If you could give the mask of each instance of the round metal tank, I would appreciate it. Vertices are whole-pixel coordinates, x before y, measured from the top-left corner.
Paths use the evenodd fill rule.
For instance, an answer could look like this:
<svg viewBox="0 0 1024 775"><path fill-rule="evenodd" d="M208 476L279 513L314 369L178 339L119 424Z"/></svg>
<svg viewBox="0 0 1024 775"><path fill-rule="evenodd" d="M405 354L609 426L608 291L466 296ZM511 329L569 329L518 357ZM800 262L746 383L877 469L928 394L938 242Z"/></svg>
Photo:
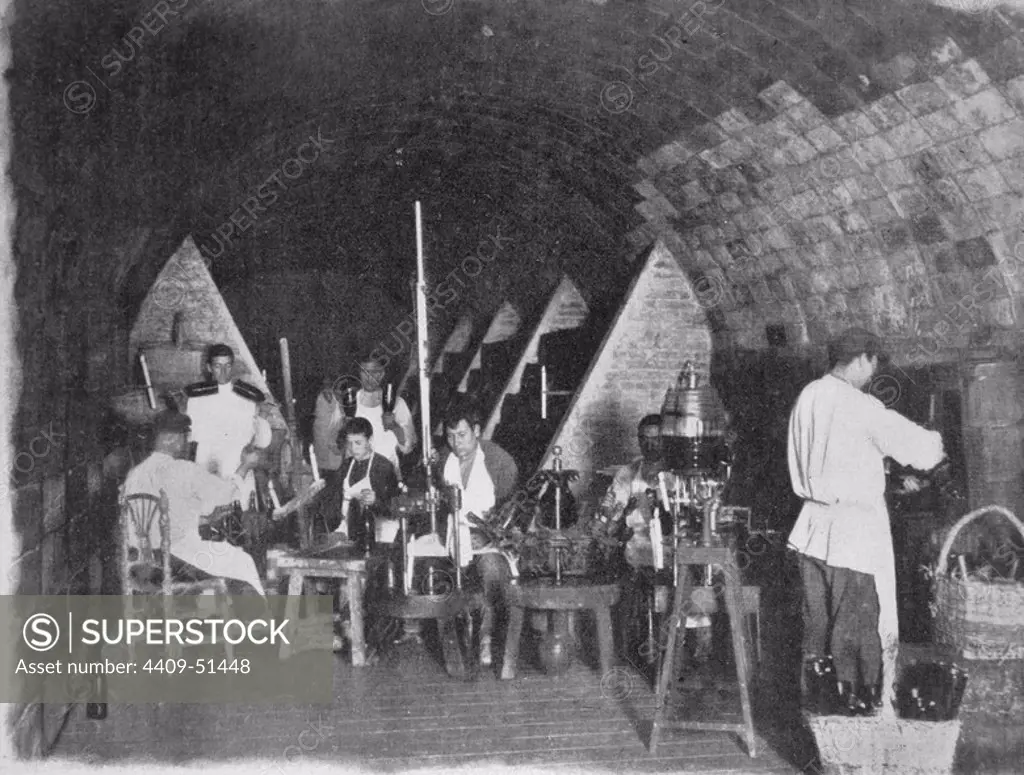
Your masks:
<svg viewBox="0 0 1024 775"><path fill-rule="evenodd" d="M724 438L727 422L727 415L717 391L709 384L700 385L700 377L689 360L684 366L675 386L668 390L662 410L662 443L667 462L673 469L685 471L713 471L726 459Z"/></svg>

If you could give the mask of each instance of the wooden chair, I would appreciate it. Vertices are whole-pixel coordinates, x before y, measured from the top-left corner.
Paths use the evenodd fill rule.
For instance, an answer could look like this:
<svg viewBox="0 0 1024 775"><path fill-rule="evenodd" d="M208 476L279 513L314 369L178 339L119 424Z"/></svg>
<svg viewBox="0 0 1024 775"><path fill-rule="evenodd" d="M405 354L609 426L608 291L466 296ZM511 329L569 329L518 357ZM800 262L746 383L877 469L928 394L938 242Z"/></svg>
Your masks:
<svg viewBox="0 0 1024 775"><path fill-rule="evenodd" d="M122 489L120 501L121 594L130 597L137 595L151 596L164 595L164 609L169 612L171 606L167 605L174 596L197 595L217 595L217 613L224 619L230 618L230 604L226 580L222 578L188 579L174 579L170 549L170 521L167 495L162 489L159 496L148 494L136 494L125 496ZM153 548L153 524L159 528L160 548ZM227 658L233 660L233 646L225 640L224 645ZM172 656L178 656L181 646L175 644L169 647Z"/></svg>

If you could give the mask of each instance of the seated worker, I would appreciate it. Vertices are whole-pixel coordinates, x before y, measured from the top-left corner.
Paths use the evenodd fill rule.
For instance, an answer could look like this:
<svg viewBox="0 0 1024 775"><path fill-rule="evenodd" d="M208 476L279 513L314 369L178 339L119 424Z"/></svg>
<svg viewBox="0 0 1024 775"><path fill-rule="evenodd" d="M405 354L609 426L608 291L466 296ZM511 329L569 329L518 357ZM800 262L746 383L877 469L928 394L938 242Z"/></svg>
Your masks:
<svg viewBox="0 0 1024 775"><path fill-rule="evenodd" d="M205 366L212 380L188 385L185 389L187 404L185 410L192 422L192 438L196 443L195 462L209 472L227 479L233 475L244 448L248 446L263 449L271 446L272 430L268 421L259 415L259 405L266 398L259 389L239 379L232 378L235 361L233 350L225 344L216 344L209 349ZM255 479L250 476L244 482L240 499L243 506L247 506L255 489Z"/></svg>
<svg viewBox="0 0 1024 775"><path fill-rule="evenodd" d="M346 450L347 456L339 470L340 475L328 483L312 508L315 524L322 525L326 532L343 533L353 540L359 540L363 537L365 521L360 518L370 508L378 517L387 512L392 498L398 493L397 475L392 463L374 449L374 435L371 423L364 418L354 417L346 423L338 441ZM388 544L395 539L394 520L377 518L375 538Z"/></svg>
<svg viewBox="0 0 1024 775"><path fill-rule="evenodd" d="M264 589L253 558L242 549L225 542L204 541L199 532L201 517L210 515L217 507L229 505L240 498L242 481L249 475L257 460L257 453L247 448L242 452L233 475L227 479L211 474L200 465L185 459L189 446L190 421L188 416L172 411L160 413L155 422L152 454L129 471L124 486L124 495L149 494L159 496L162 489L167 495L170 527L170 547L172 558L178 560L176 571L186 578L222 577L232 582L232 586L247 585L263 596ZM150 539L155 547L160 545L159 525L154 522Z"/></svg>
<svg viewBox="0 0 1024 775"><path fill-rule="evenodd" d="M399 478L401 474L399 453L409 454L416 444L417 436L411 414L404 399L397 396L392 413L383 410L383 386L386 370L382 359L372 354L359 359L358 368L360 388L357 393L355 417L367 419L373 427L376 452L391 462ZM343 453L338 444L347 418L341 405L341 399L333 385L322 390L317 399L314 424L314 449L324 471L338 470L340 475Z"/></svg>
<svg viewBox="0 0 1024 775"><path fill-rule="evenodd" d="M661 433L661 415L649 414L641 419L638 426L638 439L641 455L633 461L619 468L602 502L602 513L612 521L624 519L627 527L633 531L626 547L626 560L633 569L632 576L626 587L621 610L628 623L644 615L645 596L640 581L639 568L653 568L654 561L650 533L653 505L647 495L649 490L659 491L659 474L665 473L667 480L666 484L671 490L676 480L664 463ZM701 629L693 649L701 655L709 648L710 620L708 616L689 616L686 621L686 629ZM666 567L671 567L672 557L666 552Z"/></svg>
<svg viewBox="0 0 1024 775"><path fill-rule="evenodd" d="M487 546L481 536L470 528L471 523L466 517L471 514L484 520L493 509L514 493L518 480L518 469L512 457L494 442L481 439L481 416L478 408L468 401L456 401L446 411L443 423L450 452L445 460L442 475L445 484L461 487L462 505L460 525L460 565L465 566L474 561L475 570L483 585L485 596L485 606L480 635L481 665L491 665L491 642L496 608L503 604L503 587L511 575L509 560L495 548ZM448 552L454 553L454 532L449 529L447 539Z"/></svg>
<svg viewBox="0 0 1024 775"><path fill-rule="evenodd" d="M397 520L386 518L392 498L398 493L398 482L394 468L388 460L373 450L373 426L365 418L355 417L346 423L342 432L347 456L339 470L339 475L327 480L323 491L309 508L317 530L343 535L362 545L367 535L367 517L372 523L376 540L383 543L391 543L397 533ZM335 613L335 620L341 631L334 636L334 651L340 651L350 639L350 622L342 621L340 613ZM335 611L341 610L336 594L338 584L319 583L320 593L328 593L329 587L335 586Z"/></svg>
<svg viewBox="0 0 1024 775"><path fill-rule="evenodd" d="M641 418L638 428L638 439L641 455L630 463L620 467L616 473L602 503L602 511L612 521L624 518L627 526L633 530L633 535L627 545L627 559L631 565L651 564L649 524L651 514L642 497L649 490L658 490L658 475L667 469L662 457L661 415L651 414Z"/></svg>

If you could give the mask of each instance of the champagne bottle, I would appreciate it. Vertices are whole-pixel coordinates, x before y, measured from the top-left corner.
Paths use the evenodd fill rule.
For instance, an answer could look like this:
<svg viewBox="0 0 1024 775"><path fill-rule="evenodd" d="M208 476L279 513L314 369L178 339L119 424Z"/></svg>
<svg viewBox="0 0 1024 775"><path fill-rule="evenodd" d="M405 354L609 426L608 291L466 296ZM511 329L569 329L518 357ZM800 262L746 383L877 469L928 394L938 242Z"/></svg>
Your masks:
<svg viewBox="0 0 1024 775"><path fill-rule="evenodd" d="M95 701L86 703L86 714L89 719L98 720L102 720L106 719L108 714L107 693L107 682L105 674L101 672L94 675L93 683L93 687L95 691Z"/></svg>
<svg viewBox="0 0 1024 775"><path fill-rule="evenodd" d="M368 556L372 553L375 547L375 520L372 508L366 507L363 509L364 529L363 543L364 553Z"/></svg>

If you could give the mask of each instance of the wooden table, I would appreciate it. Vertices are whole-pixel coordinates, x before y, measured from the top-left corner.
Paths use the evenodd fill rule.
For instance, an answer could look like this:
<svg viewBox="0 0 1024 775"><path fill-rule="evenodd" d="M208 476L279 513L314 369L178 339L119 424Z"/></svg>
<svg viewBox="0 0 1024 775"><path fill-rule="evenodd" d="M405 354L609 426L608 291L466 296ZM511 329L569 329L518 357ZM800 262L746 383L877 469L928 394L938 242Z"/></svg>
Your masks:
<svg viewBox="0 0 1024 775"><path fill-rule="evenodd" d="M286 609L290 632L295 632L299 624L300 605L306 579L336 579L341 580L349 606L351 618L351 644L352 664L357 667L366 665L366 649L363 605L368 567L381 560L376 556L368 557L347 543L335 546L305 551L289 549L270 553L268 560L268 576L279 576L288 577L288 601ZM293 646L284 642L281 647L281 658L288 658L293 652Z"/></svg>
<svg viewBox="0 0 1024 775"><path fill-rule="evenodd" d="M667 728L703 731L723 730L737 733L746 741L748 756L756 757L756 744L748 686L749 682L748 647L742 623L741 590L740 573L735 545L730 543L725 545L688 547L680 546L676 560L680 582L675 591L671 619L656 695L656 707L649 744L651 754L656 753L661 730ZM677 690L676 656L682 649L684 616L695 612L691 601L693 588L690 567L719 566L724 576L724 594L729 620L743 720L742 724L720 721L669 721L667 716Z"/></svg>
<svg viewBox="0 0 1024 775"><path fill-rule="evenodd" d="M553 612L555 631L567 629L568 613L581 610L593 610L596 616L601 672L606 673L611 669L614 658L614 641L610 608L618 602L621 592L619 583L606 584L591 582L585 579L567 578L560 585L551 580L512 582L505 586L506 601L510 611L505 653L500 677L505 680L515 678L525 609L529 609Z"/></svg>

